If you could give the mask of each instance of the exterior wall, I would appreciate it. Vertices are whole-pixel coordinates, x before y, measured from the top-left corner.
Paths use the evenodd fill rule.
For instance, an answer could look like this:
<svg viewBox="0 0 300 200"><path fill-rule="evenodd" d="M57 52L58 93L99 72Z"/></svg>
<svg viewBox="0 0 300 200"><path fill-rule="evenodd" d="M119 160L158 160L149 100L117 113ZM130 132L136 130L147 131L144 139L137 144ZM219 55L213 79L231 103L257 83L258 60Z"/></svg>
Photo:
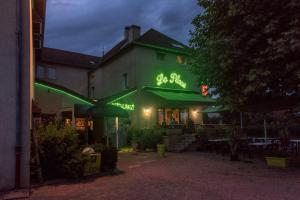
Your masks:
<svg viewBox="0 0 300 200"><path fill-rule="evenodd" d="M174 72L180 75L182 81L186 82L187 86L186 89L189 90L199 91L197 84L197 80L195 76L188 70L188 65L180 64L176 62L176 57L180 54L170 53L166 52L164 60L158 60L156 53L161 52L150 48L139 47L135 47L135 52L138 58L136 61L137 71L136 73L140 76L137 76L137 84L141 86L147 86L158 87L156 84L157 83L156 79L158 74L162 73L166 76L169 77L170 74ZM184 89L176 84L166 83L168 84L163 84L159 87L178 89Z"/></svg>
<svg viewBox="0 0 300 200"><path fill-rule="evenodd" d="M38 107L41 108L41 112L44 114L56 114L57 118L57 120L61 120L61 112L66 111L72 111L72 124L75 125L74 106L76 104L83 104L82 102L71 97L52 91L45 88L35 86L35 101Z"/></svg>
<svg viewBox="0 0 300 200"><path fill-rule="evenodd" d="M111 62L99 69L92 73L90 77L90 81L91 87L95 87L95 98L100 98L112 95L116 93L124 90L123 83L123 74L127 72L128 78L128 82L129 88L146 86L150 86L157 87L156 82L156 78L158 74L163 73L168 77L173 71L181 75L181 79L188 84L186 89L190 90L199 91L199 87L197 85L197 80L195 76L188 70L188 65L180 64L176 62L176 56L179 54L170 53L166 53L164 60L158 60L156 56L156 50L148 48L140 47L135 47L127 52L116 58ZM178 89L184 89L179 86L175 84L167 84L160 86L162 87Z"/></svg>
<svg viewBox="0 0 300 200"><path fill-rule="evenodd" d="M0 30L0 73L1 77L0 102L1 117L0 118L0 191L12 189L15 187L15 159L16 135L17 127L16 118L17 82L16 78L17 60L18 56L17 52L17 37L16 33L18 18L16 14L17 5L16 4L17 1L0 1L0 23L2 27ZM32 75L33 59L31 24L31 0L24 0L22 3L23 33L22 42L23 46L22 85L22 91L21 122L21 156L20 187L29 187L29 171L30 149L31 100L32 98L33 92L31 83L33 79Z"/></svg>
<svg viewBox="0 0 300 200"><path fill-rule="evenodd" d="M90 98L100 98L109 96L124 90L123 79L123 74L127 72L128 80L128 84L129 88L137 86L136 81L136 56L135 51L129 50L128 52L120 56L112 62L97 70L90 75L90 87L95 87L94 96Z"/></svg>
<svg viewBox="0 0 300 200"><path fill-rule="evenodd" d="M88 95L88 71L87 69L57 65L41 63L36 64L39 66L43 66L45 70L45 72L44 79L41 79L67 88L87 97ZM48 67L57 69L56 70L56 78L55 80L47 78L47 74L46 70Z"/></svg>

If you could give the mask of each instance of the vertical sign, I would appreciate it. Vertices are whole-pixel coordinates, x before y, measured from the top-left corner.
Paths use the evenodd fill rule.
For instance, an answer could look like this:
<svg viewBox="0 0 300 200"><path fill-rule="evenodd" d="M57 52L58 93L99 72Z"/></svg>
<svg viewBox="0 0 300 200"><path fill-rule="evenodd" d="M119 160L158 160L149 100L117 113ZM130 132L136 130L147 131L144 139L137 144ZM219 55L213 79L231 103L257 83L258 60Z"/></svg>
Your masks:
<svg viewBox="0 0 300 200"><path fill-rule="evenodd" d="M201 87L201 91L202 95L207 96L208 94L208 85L206 85L202 84Z"/></svg>

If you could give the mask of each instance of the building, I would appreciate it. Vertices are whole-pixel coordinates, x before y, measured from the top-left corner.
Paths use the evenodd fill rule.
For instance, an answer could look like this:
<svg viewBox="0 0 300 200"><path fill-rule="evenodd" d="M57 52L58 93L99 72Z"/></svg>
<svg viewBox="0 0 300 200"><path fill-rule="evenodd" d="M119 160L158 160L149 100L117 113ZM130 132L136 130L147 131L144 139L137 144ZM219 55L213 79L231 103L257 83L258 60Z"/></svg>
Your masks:
<svg viewBox="0 0 300 200"><path fill-rule="evenodd" d="M157 126L174 124L187 125L189 119L198 124L202 124L202 110L205 106L214 102L211 98L202 94L200 87L195 76L190 72L188 63L190 58L189 48L185 45L153 29L151 29L141 35L139 26L133 25L124 29L124 39L121 41L102 57L99 68L90 73L89 84L89 90L90 98L98 99L98 105L105 104L110 104L118 106L128 110L130 114L131 125L138 128L152 128Z"/></svg>
<svg viewBox="0 0 300 200"><path fill-rule="evenodd" d="M20 188L29 187L29 170L30 148L31 112L31 104L34 94L33 88L34 74L34 53L33 40L38 41L43 32L37 32L33 27L33 20L39 15L41 11L45 9L45 0L38 0L34 1L28 0L20 1L0 1L0 17L1 25L0 36L1 40L0 45L0 71L1 79L0 102L1 117L0 126L0 191L9 190L15 188Z"/></svg>
<svg viewBox="0 0 300 200"><path fill-rule="evenodd" d="M88 72L96 68L99 61L100 57L93 56L67 51L56 49L51 48L43 47L40 52L40 56L36 63L36 79L55 84L69 89L74 91L83 96L88 97Z"/></svg>
<svg viewBox="0 0 300 200"><path fill-rule="evenodd" d="M88 84L89 72L97 67L100 58L93 56L55 49L43 47L40 52L40 57L37 59L36 64L35 99L35 105L38 109L34 114L34 120L43 122L45 124L54 121L65 124L71 124L80 130L84 129L86 113L84 115L81 110L86 110L87 107L92 106L94 102L87 98L88 96Z"/></svg>

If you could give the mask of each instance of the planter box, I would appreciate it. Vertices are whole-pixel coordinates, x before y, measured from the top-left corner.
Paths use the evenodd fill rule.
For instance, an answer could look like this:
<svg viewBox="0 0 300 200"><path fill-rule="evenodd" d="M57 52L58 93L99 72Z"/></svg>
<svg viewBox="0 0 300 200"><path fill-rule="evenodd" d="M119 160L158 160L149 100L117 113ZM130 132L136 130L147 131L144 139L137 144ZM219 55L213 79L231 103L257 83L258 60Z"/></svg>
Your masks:
<svg viewBox="0 0 300 200"><path fill-rule="evenodd" d="M268 166L272 167L285 168L288 166L288 158L280 157L266 157L266 161Z"/></svg>
<svg viewBox="0 0 300 200"><path fill-rule="evenodd" d="M158 157L160 158L164 158L165 156L165 145L163 144L157 144L157 149Z"/></svg>
<svg viewBox="0 0 300 200"><path fill-rule="evenodd" d="M100 171L101 159L101 154L99 153L94 153L96 154L92 154L86 155L86 162L84 164L84 174L82 175L86 176L98 173Z"/></svg>

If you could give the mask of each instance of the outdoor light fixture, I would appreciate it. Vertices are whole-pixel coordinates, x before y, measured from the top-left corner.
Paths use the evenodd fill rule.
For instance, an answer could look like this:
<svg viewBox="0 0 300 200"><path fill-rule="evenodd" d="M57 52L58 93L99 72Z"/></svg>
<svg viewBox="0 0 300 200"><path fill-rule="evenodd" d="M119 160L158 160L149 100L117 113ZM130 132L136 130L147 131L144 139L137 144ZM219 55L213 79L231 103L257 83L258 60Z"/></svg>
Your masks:
<svg viewBox="0 0 300 200"><path fill-rule="evenodd" d="M151 109L149 108L144 108L144 111L143 109L144 113L145 116L150 116L151 112Z"/></svg>

